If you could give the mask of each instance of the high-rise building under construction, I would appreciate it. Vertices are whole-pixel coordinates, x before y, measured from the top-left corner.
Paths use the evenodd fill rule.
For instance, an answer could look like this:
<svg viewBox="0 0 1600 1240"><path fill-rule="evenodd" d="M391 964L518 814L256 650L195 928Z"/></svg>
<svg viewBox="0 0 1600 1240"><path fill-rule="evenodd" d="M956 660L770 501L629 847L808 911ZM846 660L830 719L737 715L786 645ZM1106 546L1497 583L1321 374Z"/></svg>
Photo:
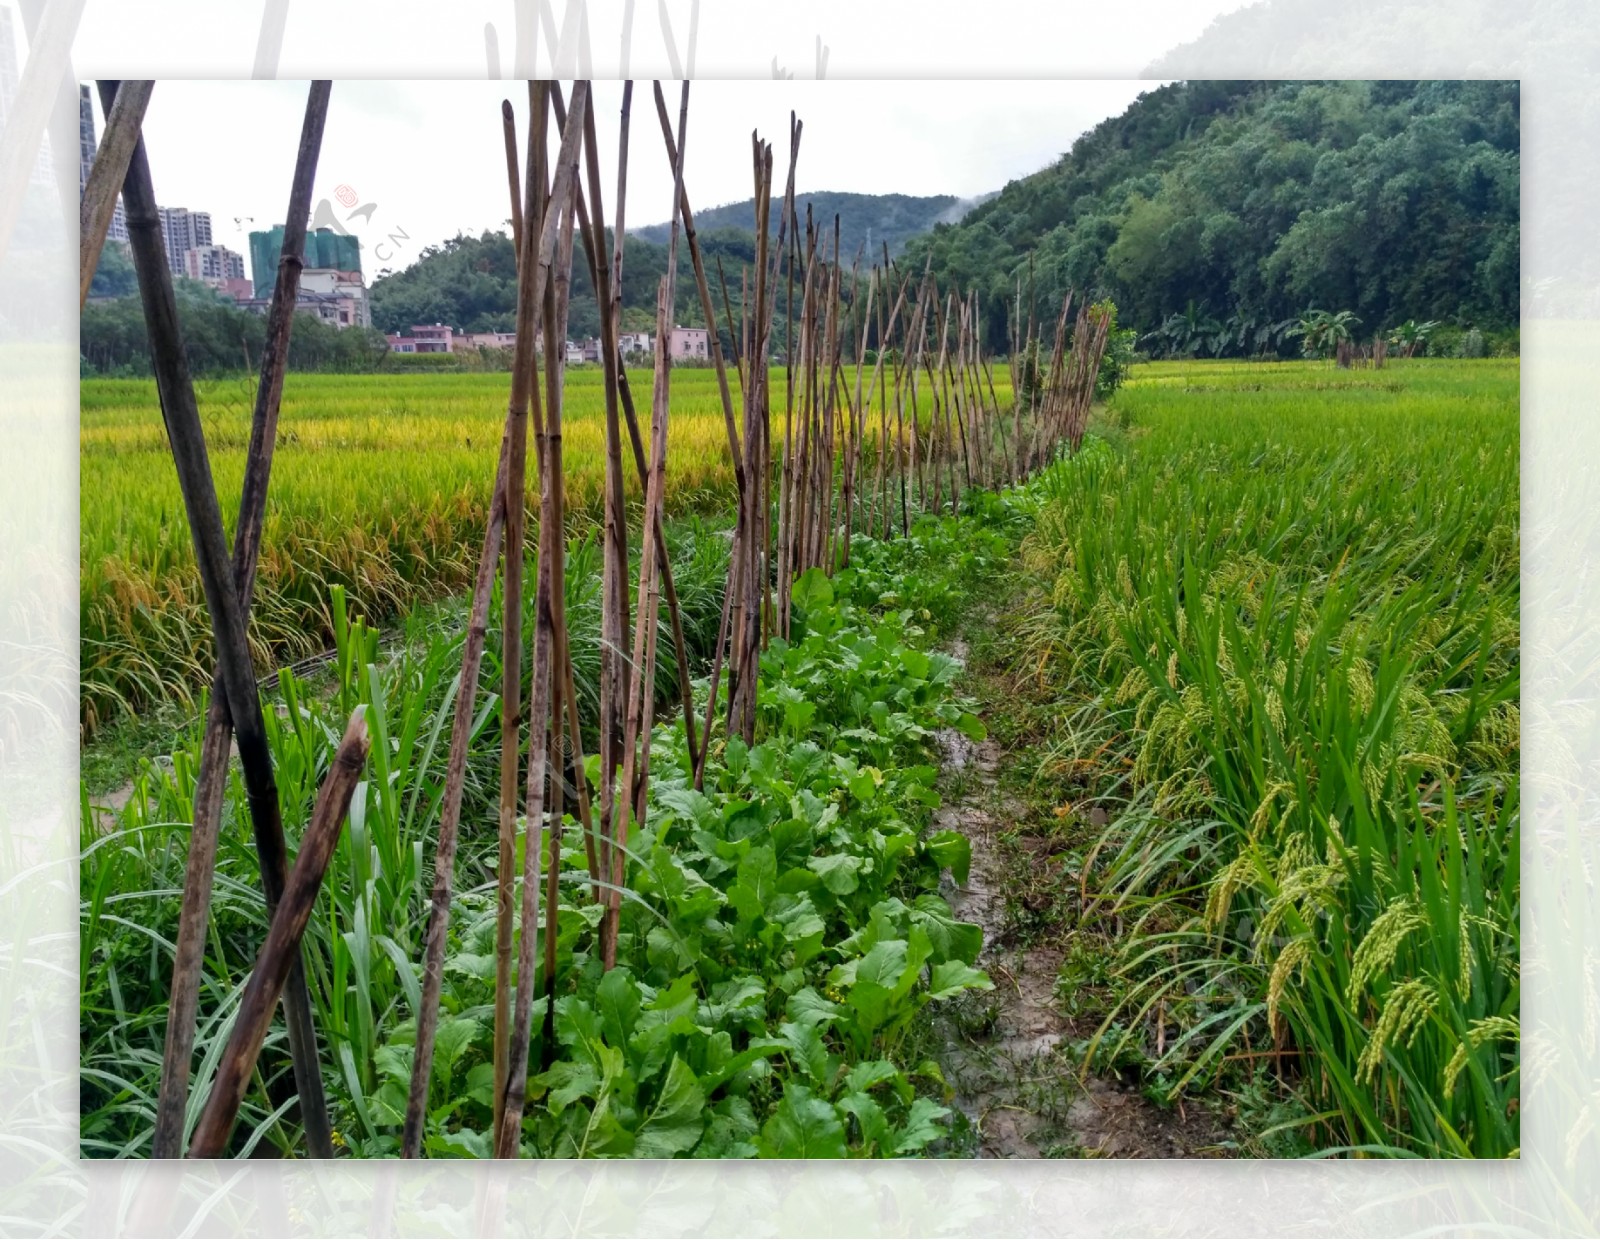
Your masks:
<svg viewBox="0 0 1600 1240"><path fill-rule="evenodd" d="M324 228L308 231L304 253L305 267L309 269L330 269L338 271L361 273L359 239L353 235ZM268 231L253 231L248 235L253 280L257 298L269 296L274 288L283 241L284 225L276 225Z"/></svg>

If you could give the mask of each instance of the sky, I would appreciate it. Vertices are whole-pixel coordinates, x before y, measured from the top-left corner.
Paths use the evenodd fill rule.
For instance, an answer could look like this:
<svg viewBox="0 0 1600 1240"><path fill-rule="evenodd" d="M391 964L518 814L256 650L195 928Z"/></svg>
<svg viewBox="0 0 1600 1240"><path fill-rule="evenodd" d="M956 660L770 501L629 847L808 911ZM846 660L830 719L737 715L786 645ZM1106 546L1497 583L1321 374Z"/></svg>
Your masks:
<svg viewBox="0 0 1600 1240"><path fill-rule="evenodd" d="M858 0L453 0L446 6L430 0L282 0L281 6L251 0L87 0L71 55L79 76L380 78L391 77L553 76L746 78L783 72L797 78L1004 77L1136 77L1171 48L1200 36L1210 22L1249 0L1140 0L1133 8L1093 0L920 0L915 6ZM569 64L552 73L552 56L564 29L571 32ZM278 9L285 17L279 40L264 39L263 15ZM591 68L578 68L584 44Z"/></svg>
<svg viewBox="0 0 1600 1240"><path fill-rule="evenodd" d="M772 143L777 193L787 169L789 112L804 123L796 178L798 190L981 196L1054 162L1087 129L1124 109L1154 81L784 80L695 81L690 88L685 184L692 207L706 208L752 196L751 131ZM422 249L456 235L503 227L510 212L500 106L509 97L524 136L528 113L527 88L521 81L335 81L313 192L361 242L368 283L383 269L399 270L415 261ZM305 82L158 80L145 120L144 133L159 203L212 213L214 241L248 256L247 233L283 222L307 89ZM629 228L670 218L672 180L649 80L633 89L626 209ZM596 81L593 92L606 216L614 223L621 82ZM680 83L662 83L675 125ZM96 134L104 124L96 98Z"/></svg>

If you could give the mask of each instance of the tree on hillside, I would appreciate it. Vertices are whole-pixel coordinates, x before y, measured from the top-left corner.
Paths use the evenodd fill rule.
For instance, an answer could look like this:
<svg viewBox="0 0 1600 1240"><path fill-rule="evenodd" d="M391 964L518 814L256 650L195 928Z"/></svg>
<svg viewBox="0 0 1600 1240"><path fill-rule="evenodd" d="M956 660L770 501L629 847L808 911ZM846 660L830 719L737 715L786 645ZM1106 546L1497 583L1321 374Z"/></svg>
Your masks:
<svg viewBox="0 0 1600 1240"><path fill-rule="evenodd" d="M1000 352L1008 346L1017 280L1034 264L1034 304L1021 310L1036 317L1071 289L1116 299L1126 321L1162 352L1249 355L1276 351L1286 342L1282 325L1308 305L1343 306L1369 324L1428 318L1500 330L1514 326L1520 313L1520 151L1518 83L1489 81L1353 82L1178 82L1143 94L1126 112L1086 133L1056 165L1012 183L961 221L909 241L903 265L913 269L931 257L937 279L977 288L994 313L985 316L986 346ZM1188 319L1191 305L1226 329L1201 332Z"/></svg>

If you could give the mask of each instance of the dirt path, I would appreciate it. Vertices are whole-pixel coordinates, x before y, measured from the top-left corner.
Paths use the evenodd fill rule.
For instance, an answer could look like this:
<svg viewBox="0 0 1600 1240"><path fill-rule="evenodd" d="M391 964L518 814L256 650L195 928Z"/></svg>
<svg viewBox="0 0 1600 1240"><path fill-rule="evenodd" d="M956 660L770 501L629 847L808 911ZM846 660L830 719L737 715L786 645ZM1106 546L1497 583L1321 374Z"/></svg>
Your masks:
<svg viewBox="0 0 1600 1240"><path fill-rule="evenodd" d="M946 797L933 828L961 830L972 843L972 867L965 886L948 886L945 894L958 918L982 925L985 944L978 963L993 978L995 990L970 999L951 1022L944 1062L956 1103L973 1125L980 1157L1214 1157L1226 1135L1214 1118L1196 1105L1168 1110L1146 1099L1136 1086L1106 1074L1080 1079L1074 1045L1092 1036L1096 1026L1071 1020L1055 994L1067 927L1043 933L1019 934L1014 909L1028 897L1017 889L1020 872L1052 865L1049 840L1026 835L1024 808L1001 789L999 775L1005 755L993 739L976 744L952 730L939 733ZM966 645L958 640L949 653L965 660Z"/></svg>

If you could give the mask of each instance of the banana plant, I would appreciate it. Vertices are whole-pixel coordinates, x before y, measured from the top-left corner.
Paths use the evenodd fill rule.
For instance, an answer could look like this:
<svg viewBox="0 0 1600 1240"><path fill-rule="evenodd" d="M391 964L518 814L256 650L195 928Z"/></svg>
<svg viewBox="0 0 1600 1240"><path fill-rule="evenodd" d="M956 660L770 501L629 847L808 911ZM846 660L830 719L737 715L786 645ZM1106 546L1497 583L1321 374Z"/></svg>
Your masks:
<svg viewBox="0 0 1600 1240"><path fill-rule="evenodd" d="M1425 350L1428 339L1438 327L1437 321L1430 320L1420 323L1413 319L1409 319L1389 332L1388 343L1392 346L1398 348L1402 357L1410 358Z"/></svg>

